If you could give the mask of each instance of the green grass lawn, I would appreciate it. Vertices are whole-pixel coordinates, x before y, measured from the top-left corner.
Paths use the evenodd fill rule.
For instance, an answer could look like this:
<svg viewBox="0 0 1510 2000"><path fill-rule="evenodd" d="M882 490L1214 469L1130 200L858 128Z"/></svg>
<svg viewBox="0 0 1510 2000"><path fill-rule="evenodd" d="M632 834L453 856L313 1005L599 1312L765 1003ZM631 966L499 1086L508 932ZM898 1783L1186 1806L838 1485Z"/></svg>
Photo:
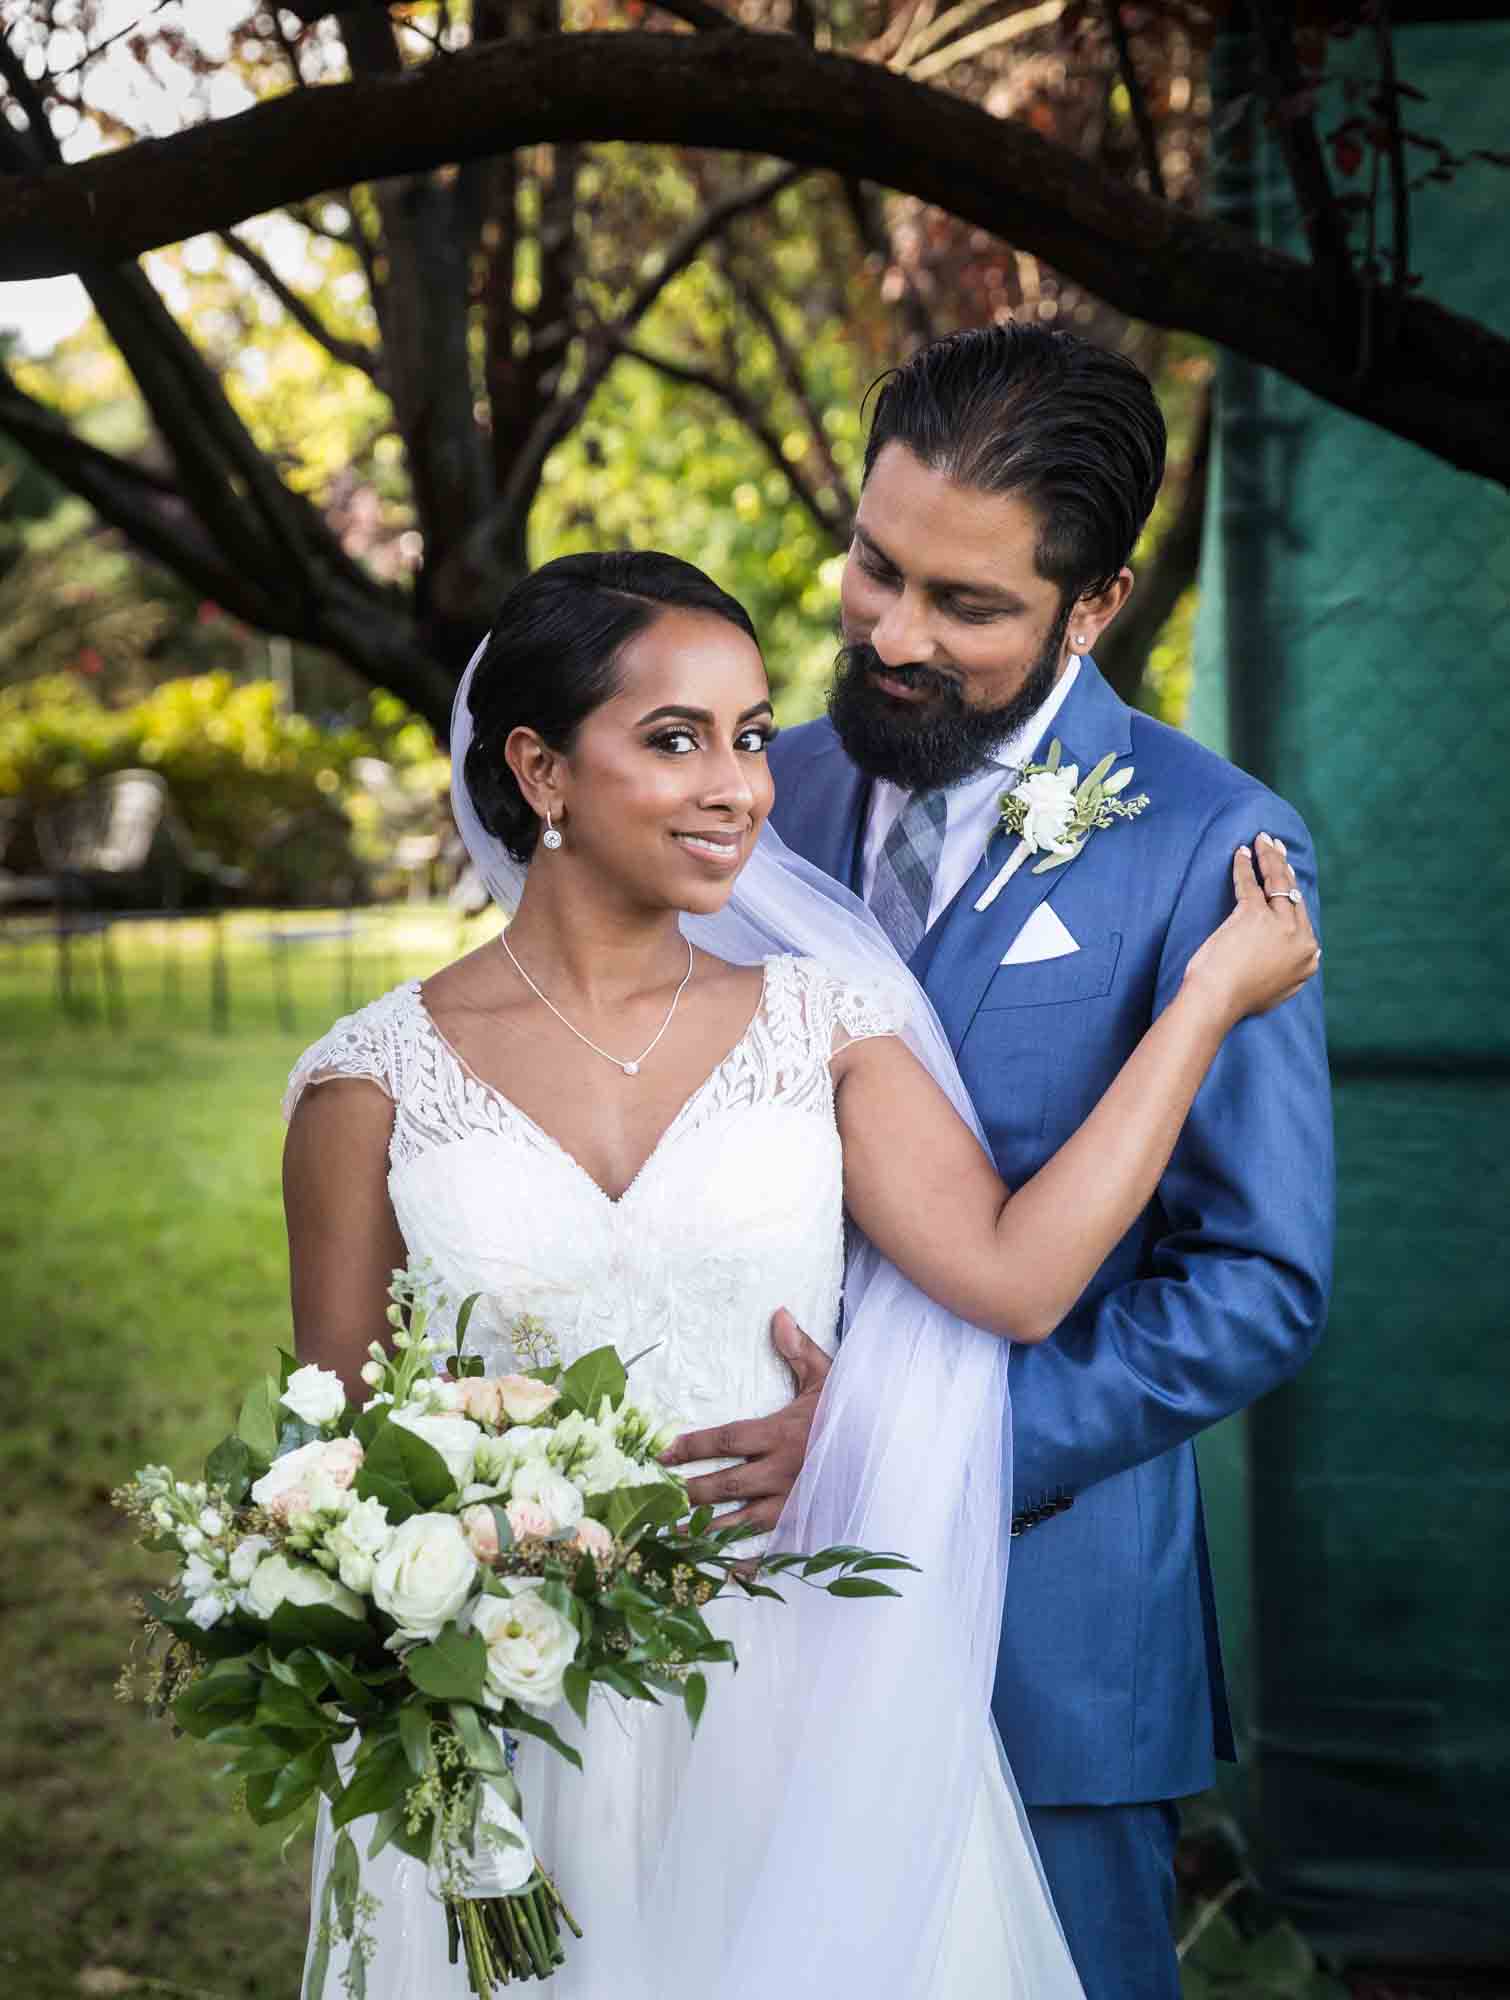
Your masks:
<svg viewBox="0 0 1510 2000"><path fill-rule="evenodd" d="M0 1203L0 1256L10 1303L8 1437L0 1472L0 1989L2 2000L47 2000L129 1993L193 2000L296 2000L307 1916L308 1830L257 1829L236 1809L209 1747L182 1739L112 1693L133 1634L133 1598L164 1581L171 1564L138 1551L108 1495L142 1463L163 1460L190 1474L232 1423L240 1392L289 1338L279 1174L281 1090L294 1059L342 1010L470 949L493 925L408 907L361 915L358 936L275 944L271 931L320 931L336 919L240 914L227 925L229 1032L210 1030L210 926L118 926L119 1008L106 1008L95 941L81 942L72 971L78 1015L60 1014L50 945L0 930L0 1141L6 1166ZM1294 1935L1269 1934L1250 1952L1224 1912L1207 1919L1195 1905L1181 1915L1200 1935L1186 1967L1190 1995L1334 1994ZM176 1001L163 969L170 944L177 955ZM280 1006L279 951L288 969Z"/></svg>
<svg viewBox="0 0 1510 2000"><path fill-rule="evenodd" d="M113 1023L100 1004L91 940L77 948L76 991L91 1010L78 1020L59 1016L49 946L0 940L0 1132L6 1166L0 1237L11 1325L0 1561L0 1992L9 2000L54 2000L96 1992L295 2000L307 1909L308 1833L257 1829L235 1809L213 1752L115 1699L112 1688L132 1637L132 1598L163 1580L168 1559L139 1553L108 1494L141 1463L160 1459L191 1471L232 1423L239 1390L289 1338L279 1177L281 1089L294 1058L343 1008L348 972L341 940L309 941L287 951L295 1028L279 1027L269 927L319 926L320 918L240 914L229 926L230 1032L209 1031L207 925L182 927L177 1012L165 1000L160 929L122 925L117 948L126 1021ZM483 920L464 938L453 915L408 907L389 914L362 913L349 971L355 1003L445 961L487 933Z"/></svg>

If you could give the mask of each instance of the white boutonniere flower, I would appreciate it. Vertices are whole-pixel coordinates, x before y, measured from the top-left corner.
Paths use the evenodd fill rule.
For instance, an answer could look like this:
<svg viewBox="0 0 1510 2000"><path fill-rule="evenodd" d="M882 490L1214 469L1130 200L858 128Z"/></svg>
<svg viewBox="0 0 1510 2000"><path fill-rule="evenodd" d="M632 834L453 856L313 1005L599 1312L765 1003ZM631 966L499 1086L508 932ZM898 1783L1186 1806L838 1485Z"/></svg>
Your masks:
<svg viewBox="0 0 1510 2000"><path fill-rule="evenodd" d="M1116 752L1101 759L1082 781L1077 765L1061 765L1061 745L1055 738L1043 763L1029 763L1012 789L1002 795L999 826L1018 838L1005 864L973 906L978 911L986 910L1031 854L1042 854L1033 872L1041 874L1075 859L1093 830L1139 815L1149 804L1148 796L1122 797L1135 772L1133 765L1112 773Z"/></svg>

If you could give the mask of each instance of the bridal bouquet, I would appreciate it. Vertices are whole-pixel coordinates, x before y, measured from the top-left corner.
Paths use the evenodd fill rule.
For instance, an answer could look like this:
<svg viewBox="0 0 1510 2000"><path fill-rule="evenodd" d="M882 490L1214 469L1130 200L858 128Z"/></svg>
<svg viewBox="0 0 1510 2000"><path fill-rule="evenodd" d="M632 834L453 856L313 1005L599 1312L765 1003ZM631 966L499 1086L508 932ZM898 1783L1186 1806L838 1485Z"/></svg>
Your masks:
<svg viewBox="0 0 1510 2000"><path fill-rule="evenodd" d="M185 1732L225 1749L253 1820L280 1821L324 1792L337 1833L305 1995L318 2000L337 1935L348 1942L347 1989L361 2000L375 1904L363 1892L350 1822L375 1817L369 1859L390 1843L423 1862L474 1991L485 1998L513 1979L545 1978L566 1961L563 1928L582 1934L535 1852L513 1766L519 1736L537 1737L580 1769L581 1757L546 1717L563 1698L584 1722L595 1685L633 1701L679 1698L695 1730L708 1693L705 1666L735 1659L701 1614L720 1592L778 1595L734 1549L744 1530L718 1530L709 1508L691 1509L683 1481L657 1463L673 1431L628 1396L627 1363L609 1346L562 1366L538 1321L515 1323L514 1350L537 1366L495 1378L462 1351L473 1298L455 1315L455 1353L426 1329L443 1318L443 1296L423 1268L394 1276L392 1356L375 1342L362 1376L371 1393L360 1412L349 1405L337 1375L283 1356L279 1376L256 1384L198 1481L149 1465L113 1498L180 1567L171 1592L144 1601L148 1702ZM761 1573L790 1572L840 1596L896 1595L875 1571L910 1568L903 1558L846 1547L761 1560Z"/></svg>

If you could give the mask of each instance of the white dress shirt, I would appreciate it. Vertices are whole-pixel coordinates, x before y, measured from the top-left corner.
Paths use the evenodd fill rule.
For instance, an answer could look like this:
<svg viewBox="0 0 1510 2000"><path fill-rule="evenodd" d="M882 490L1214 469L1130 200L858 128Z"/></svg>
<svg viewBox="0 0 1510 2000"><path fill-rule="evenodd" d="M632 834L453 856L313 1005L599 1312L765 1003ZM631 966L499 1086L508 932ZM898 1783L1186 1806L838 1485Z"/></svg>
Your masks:
<svg viewBox="0 0 1510 2000"><path fill-rule="evenodd" d="M1072 655L1050 695L1022 728L998 745L985 769L947 791L947 817L942 851L935 875L927 922L929 929L967 882L984 853L990 832L1000 813L999 801L1009 772L1014 772L1031 758L1067 698L1080 669L1080 656ZM862 856L862 898L870 900L881 849L890 830L911 795L888 780L878 780L872 785Z"/></svg>

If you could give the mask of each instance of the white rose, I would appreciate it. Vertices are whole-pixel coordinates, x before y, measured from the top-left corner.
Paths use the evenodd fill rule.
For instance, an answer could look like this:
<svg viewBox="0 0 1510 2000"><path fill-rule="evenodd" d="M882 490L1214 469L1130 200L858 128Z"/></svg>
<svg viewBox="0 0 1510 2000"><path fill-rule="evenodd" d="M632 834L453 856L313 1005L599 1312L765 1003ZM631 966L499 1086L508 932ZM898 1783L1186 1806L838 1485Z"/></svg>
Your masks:
<svg viewBox="0 0 1510 2000"><path fill-rule="evenodd" d="M228 1568L231 1581L238 1586L244 1586L248 1584L262 1556L271 1551L274 1546L269 1538L261 1535L242 1537L229 1557Z"/></svg>
<svg viewBox="0 0 1510 2000"><path fill-rule="evenodd" d="M1074 793L1079 777L1077 766L1070 765L1053 772L1036 773L1020 782L1013 790L1012 796L1023 803L1026 809L1022 838L1031 852L1045 849L1060 853L1070 851L1065 837L1074 807Z"/></svg>
<svg viewBox="0 0 1510 2000"><path fill-rule="evenodd" d="M399 1525L373 1565L371 1589L375 1601L409 1638L432 1638L461 1610L474 1583L477 1565L459 1521L451 1515L415 1514Z"/></svg>
<svg viewBox="0 0 1510 2000"><path fill-rule="evenodd" d="M272 1554L260 1561L245 1590L245 1606L257 1618L268 1621L281 1603L287 1602L297 1606L326 1605L360 1621L365 1613L362 1602L354 1593L313 1565L291 1561L281 1554Z"/></svg>
<svg viewBox="0 0 1510 2000"><path fill-rule="evenodd" d="M353 1503L340 1522L325 1535L325 1547L336 1558L342 1583L355 1592L366 1593L372 1589L373 1565L393 1534L384 1503L372 1498Z"/></svg>
<svg viewBox="0 0 1510 2000"><path fill-rule="evenodd" d="M583 1495L579 1487L545 1463L533 1460L527 1462L516 1472L511 1485L511 1498L515 1501L534 1502L550 1517L553 1534L569 1534L575 1530L583 1515Z"/></svg>
<svg viewBox="0 0 1510 2000"><path fill-rule="evenodd" d="M483 1637L487 1650L486 1685L499 1702L511 1696L535 1708L547 1708L560 1699L563 1674L575 1655L579 1638L575 1626L542 1599L535 1579L505 1578L507 1597L484 1596L472 1607L471 1624Z"/></svg>
<svg viewBox="0 0 1510 2000"><path fill-rule="evenodd" d="M442 1414L417 1414L405 1408L393 1412L390 1421L416 1436L436 1450L445 1462L458 1491L469 1483L476 1448L483 1435L479 1427L464 1417Z"/></svg>
<svg viewBox="0 0 1510 2000"><path fill-rule="evenodd" d="M345 1390L338 1375L311 1364L297 1369L292 1373L279 1401L295 1416L306 1423L321 1426L335 1422L346 1408Z"/></svg>

